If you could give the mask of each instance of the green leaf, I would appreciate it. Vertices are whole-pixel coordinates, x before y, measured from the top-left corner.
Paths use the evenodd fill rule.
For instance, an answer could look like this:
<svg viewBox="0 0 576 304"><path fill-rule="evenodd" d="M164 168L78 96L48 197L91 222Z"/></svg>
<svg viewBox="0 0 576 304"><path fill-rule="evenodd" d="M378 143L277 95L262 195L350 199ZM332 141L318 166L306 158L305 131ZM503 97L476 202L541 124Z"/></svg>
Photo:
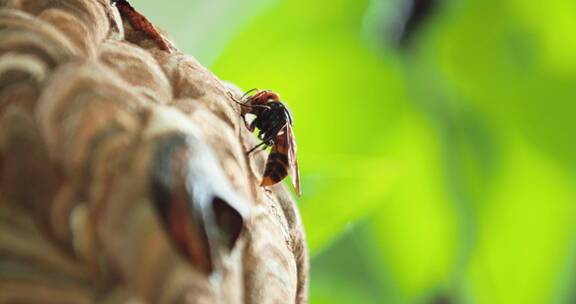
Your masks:
<svg viewBox="0 0 576 304"><path fill-rule="evenodd" d="M513 134L508 134L506 147L500 176L495 180L495 187L482 198L479 210L479 234L478 245L471 262L469 274L473 290L479 303L550 303L554 297L553 293L559 282L562 266L574 235L574 224L576 217L574 182L564 170L521 138Z"/></svg>

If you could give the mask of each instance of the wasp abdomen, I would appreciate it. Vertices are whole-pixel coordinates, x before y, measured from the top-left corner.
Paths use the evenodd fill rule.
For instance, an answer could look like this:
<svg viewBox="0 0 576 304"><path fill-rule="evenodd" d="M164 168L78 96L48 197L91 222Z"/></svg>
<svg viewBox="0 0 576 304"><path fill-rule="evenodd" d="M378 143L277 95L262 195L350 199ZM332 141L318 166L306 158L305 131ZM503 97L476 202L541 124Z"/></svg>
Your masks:
<svg viewBox="0 0 576 304"><path fill-rule="evenodd" d="M264 186L268 186L277 183L287 176L288 172L287 173L288 163L288 159L286 155L282 153L271 153L268 158L264 174L264 178L261 185Z"/></svg>

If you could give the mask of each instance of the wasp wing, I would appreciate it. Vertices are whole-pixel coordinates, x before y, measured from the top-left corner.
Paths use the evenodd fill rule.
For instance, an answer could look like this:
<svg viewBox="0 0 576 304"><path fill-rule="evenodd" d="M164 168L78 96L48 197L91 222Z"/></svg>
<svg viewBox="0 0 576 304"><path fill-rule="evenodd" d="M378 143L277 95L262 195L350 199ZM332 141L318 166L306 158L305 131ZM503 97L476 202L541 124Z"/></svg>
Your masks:
<svg viewBox="0 0 576 304"><path fill-rule="evenodd" d="M287 150L288 160L290 171L291 179L293 186L296 192L299 197L301 195L300 184L300 179L298 166L297 155L297 147L295 137L290 123L286 123L285 132L287 144Z"/></svg>

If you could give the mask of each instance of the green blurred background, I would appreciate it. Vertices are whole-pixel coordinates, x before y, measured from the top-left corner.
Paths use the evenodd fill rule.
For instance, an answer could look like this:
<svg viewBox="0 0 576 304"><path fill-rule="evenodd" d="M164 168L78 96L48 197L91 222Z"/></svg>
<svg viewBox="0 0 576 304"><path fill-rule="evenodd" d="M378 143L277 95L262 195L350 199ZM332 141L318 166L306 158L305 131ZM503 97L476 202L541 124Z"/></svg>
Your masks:
<svg viewBox="0 0 576 304"><path fill-rule="evenodd" d="M291 107L295 120L303 193L299 201L311 255L310 303L576 303L576 126L576 0L439 0L405 45L397 42L407 6L405 0L344 0L322 1L288 0L176 0L172 1L134 0L133 5L172 35L181 50L193 55L222 78L247 89L255 87L275 90Z"/></svg>

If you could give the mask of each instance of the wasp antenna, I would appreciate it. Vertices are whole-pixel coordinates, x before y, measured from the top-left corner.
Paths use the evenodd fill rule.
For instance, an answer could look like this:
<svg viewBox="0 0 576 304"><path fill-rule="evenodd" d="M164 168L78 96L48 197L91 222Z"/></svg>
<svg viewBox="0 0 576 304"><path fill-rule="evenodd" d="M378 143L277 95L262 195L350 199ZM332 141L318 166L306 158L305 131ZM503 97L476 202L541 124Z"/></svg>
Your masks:
<svg viewBox="0 0 576 304"><path fill-rule="evenodd" d="M252 89L251 89L246 92L242 95L241 100L242 100L249 94L254 91L259 91L259 89L258 88L254 88Z"/></svg>
<svg viewBox="0 0 576 304"><path fill-rule="evenodd" d="M228 94L229 96L233 101L234 102L242 106L251 108L255 106L248 105L244 103L240 102L234 97L230 91L228 91Z"/></svg>
<svg viewBox="0 0 576 304"><path fill-rule="evenodd" d="M264 105L250 105L236 101L233 97L233 101L239 105L244 107L251 108L259 108L270 109L270 106Z"/></svg>
<svg viewBox="0 0 576 304"><path fill-rule="evenodd" d="M270 109L270 107L265 105L249 105L235 101L234 102L242 106L249 108L259 108Z"/></svg>

